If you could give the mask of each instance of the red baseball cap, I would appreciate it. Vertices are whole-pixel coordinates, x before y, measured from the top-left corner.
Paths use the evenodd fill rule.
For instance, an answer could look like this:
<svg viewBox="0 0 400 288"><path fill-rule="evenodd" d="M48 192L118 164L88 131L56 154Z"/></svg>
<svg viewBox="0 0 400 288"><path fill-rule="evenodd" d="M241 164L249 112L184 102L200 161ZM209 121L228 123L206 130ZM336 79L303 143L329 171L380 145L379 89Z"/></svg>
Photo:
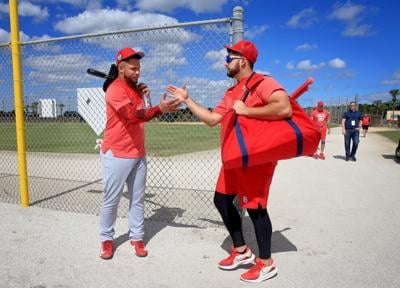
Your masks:
<svg viewBox="0 0 400 288"><path fill-rule="evenodd" d="M254 64L256 62L258 54L258 51L256 47L252 42L245 40L241 40L232 46L225 45L224 47L228 50L230 50L238 53L242 56L249 60L250 62Z"/></svg>
<svg viewBox="0 0 400 288"><path fill-rule="evenodd" d="M318 106L324 106L324 102L323 101L319 101L317 105Z"/></svg>
<svg viewBox="0 0 400 288"><path fill-rule="evenodd" d="M140 59L145 56L143 52L135 51L134 49L127 47L128 48L124 48L119 51L118 52L116 56L116 64L118 65L120 62L129 58L134 57L138 59Z"/></svg>

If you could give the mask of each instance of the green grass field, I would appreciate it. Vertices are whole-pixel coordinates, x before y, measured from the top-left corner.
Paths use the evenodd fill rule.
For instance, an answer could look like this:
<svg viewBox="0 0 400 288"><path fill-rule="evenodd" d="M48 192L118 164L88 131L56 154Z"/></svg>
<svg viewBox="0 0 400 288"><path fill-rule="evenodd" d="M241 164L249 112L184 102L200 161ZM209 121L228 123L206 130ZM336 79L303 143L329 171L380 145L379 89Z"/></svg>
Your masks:
<svg viewBox="0 0 400 288"><path fill-rule="evenodd" d="M205 125L193 123L191 124L159 123L153 122L151 123L146 123L146 150L149 155L162 156L168 156L207 150L218 148L220 144L219 139L219 127L215 127L211 128ZM34 152L77 153L99 153L94 149L96 142L97 136L86 123L66 122L64 123L60 122L56 123L52 122L44 123L26 123L26 143L27 151ZM16 135L14 123L0 123L0 150L16 150Z"/></svg>
<svg viewBox="0 0 400 288"><path fill-rule="evenodd" d="M381 131L377 132L374 133L377 133L383 136L388 138L393 141L393 142L398 143L400 136L400 131Z"/></svg>

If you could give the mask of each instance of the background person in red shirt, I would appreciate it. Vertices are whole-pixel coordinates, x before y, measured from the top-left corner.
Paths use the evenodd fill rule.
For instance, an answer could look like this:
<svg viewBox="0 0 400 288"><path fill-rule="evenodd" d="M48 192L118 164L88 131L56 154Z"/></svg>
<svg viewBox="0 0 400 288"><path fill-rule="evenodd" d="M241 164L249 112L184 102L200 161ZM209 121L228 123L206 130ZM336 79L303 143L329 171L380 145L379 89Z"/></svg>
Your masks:
<svg viewBox="0 0 400 288"><path fill-rule="evenodd" d="M222 165L214 196L214 202L232 239L233 245L230 256L219 261L219 268L226 270L232 270L241 265L253 263L255 256L247 245L243 237L240 215L233 203L234 197L238 195L241 207L246 208L254 227L260 256L256 260L254 266L241 275L241 280L249 282L260 282L277 275L277 269L271 256L271 247L272 225L266 207L271 183L275 168L276 162L251 167L232 169L225 169ZM227 90L223 98L212 112L191 99L185 85L182 89L172 85L167 86L167 91L184 103L199 119L210 126L214 126L221 122L226 114L233 108L238 115L267 120L276 120L285 119L293 115L287 92L273 78L253 73L253 66L257 58L257 49L253 43L244 39L231 46L225 46L227 53L225 66L228 76L237 80L237 84ZM261 77L262 80L257 87L252 89L245 103L240 100L245 90L245 83L252 77Z"/></svg>
<svg viewBox="0 0 400 288"><path fill-rule="evenodd" d="M362 125L363 133L363 137L366 137L366 133L367 134L371 119L369 115L367 114L365 114L362 119Z"/></svg>
<svg viewBox="0 0 400 288"><path fill-rule="evenodd" d="M157 106L145 110L143 98L149 96L150 92L147 86L143 84L137 84L139 79L141 66L140 59L145 56L143 52L138 52L131 48L124 48L117 53L116 60L118 71L118 78L108 86L105 97L106 103L106 127L104 133L104 138L101 144L101 158L103 174L104 195L100 215L100 233L101 247L100 258L109 259L113 257L113 239L118 207L125 183L127 184L129 201L129 212L128 221L131 244L137 256L147 256L147 251L143 242L144 230L144 197L147 169L145 146L144 122L148 121L162 113L175 111L179 105L179 101L175 100L165 101L165 94Z"/></svg>
<svg viewBox="0 0 400 288"><path fill-rule="evenodd" d="M318 154L318 149L313 156L316 160L317 159L319 158L324 160L325 158L324 151L327 132L330 133L330 126L329 111L325 110L323 101L319 101L317 105L316 109L313 110L310 117L311 119L319 129L321 134L320 147L320 154Z"/></svg>

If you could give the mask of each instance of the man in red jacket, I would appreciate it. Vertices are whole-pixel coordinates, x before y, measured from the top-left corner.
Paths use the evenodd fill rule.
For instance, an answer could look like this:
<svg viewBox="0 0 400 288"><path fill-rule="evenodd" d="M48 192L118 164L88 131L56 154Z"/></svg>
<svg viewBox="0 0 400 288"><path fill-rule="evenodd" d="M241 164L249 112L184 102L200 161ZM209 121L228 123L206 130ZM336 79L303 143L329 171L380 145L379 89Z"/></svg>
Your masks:
<svg viewBox="0 0 400 288"><path fill-rule="evenodd" d="M241 280L249 282L260 282L277 275L277 269L271 256L271 247L272 225L266 208L270 186L275 168L276 162L251 167L232 169L225 169L222 165L216 187L214 202L232 239L233 247L230 256L219 261L219 268L226 270L232 270L241 265L252 263L255 257L243 238L240 215L233 203L233 199L238 195L241 207L246 208L254 226L260 256L255 261L255 265L246 272L241 275ZM185 85L182 89L172 85L167 86L167 91L182 102L202 121L210 126L214 126L221 122L226 114L232 109L239 115L266 120L279 120L288 118L292 115L292 111L288 96L282 86L272 78L258 74L254 74L253 69L258 53L254 44L250 41L242 40L231 46L225 46L227 53L225 66L228 76L237 80L236 85L228 89L219 104L211 111L191 99ZM256 89L252 89L245 103L239 100L243 94L246 82L252 78L263 77Z"/></svg>

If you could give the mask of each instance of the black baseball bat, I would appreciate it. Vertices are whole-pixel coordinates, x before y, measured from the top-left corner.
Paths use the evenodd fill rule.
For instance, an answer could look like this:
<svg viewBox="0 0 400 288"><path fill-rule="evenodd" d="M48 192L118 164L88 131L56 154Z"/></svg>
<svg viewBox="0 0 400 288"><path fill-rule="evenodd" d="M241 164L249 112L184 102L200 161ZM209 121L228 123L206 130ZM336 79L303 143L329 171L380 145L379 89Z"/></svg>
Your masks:
<svg viewBox="0 0 400 288"><path fill-rule="evenodd" d="M109 78L108 77L108 75L106 73L90 68L88 70L87 68L87 73L91 75L105 79Z"/></svg>

